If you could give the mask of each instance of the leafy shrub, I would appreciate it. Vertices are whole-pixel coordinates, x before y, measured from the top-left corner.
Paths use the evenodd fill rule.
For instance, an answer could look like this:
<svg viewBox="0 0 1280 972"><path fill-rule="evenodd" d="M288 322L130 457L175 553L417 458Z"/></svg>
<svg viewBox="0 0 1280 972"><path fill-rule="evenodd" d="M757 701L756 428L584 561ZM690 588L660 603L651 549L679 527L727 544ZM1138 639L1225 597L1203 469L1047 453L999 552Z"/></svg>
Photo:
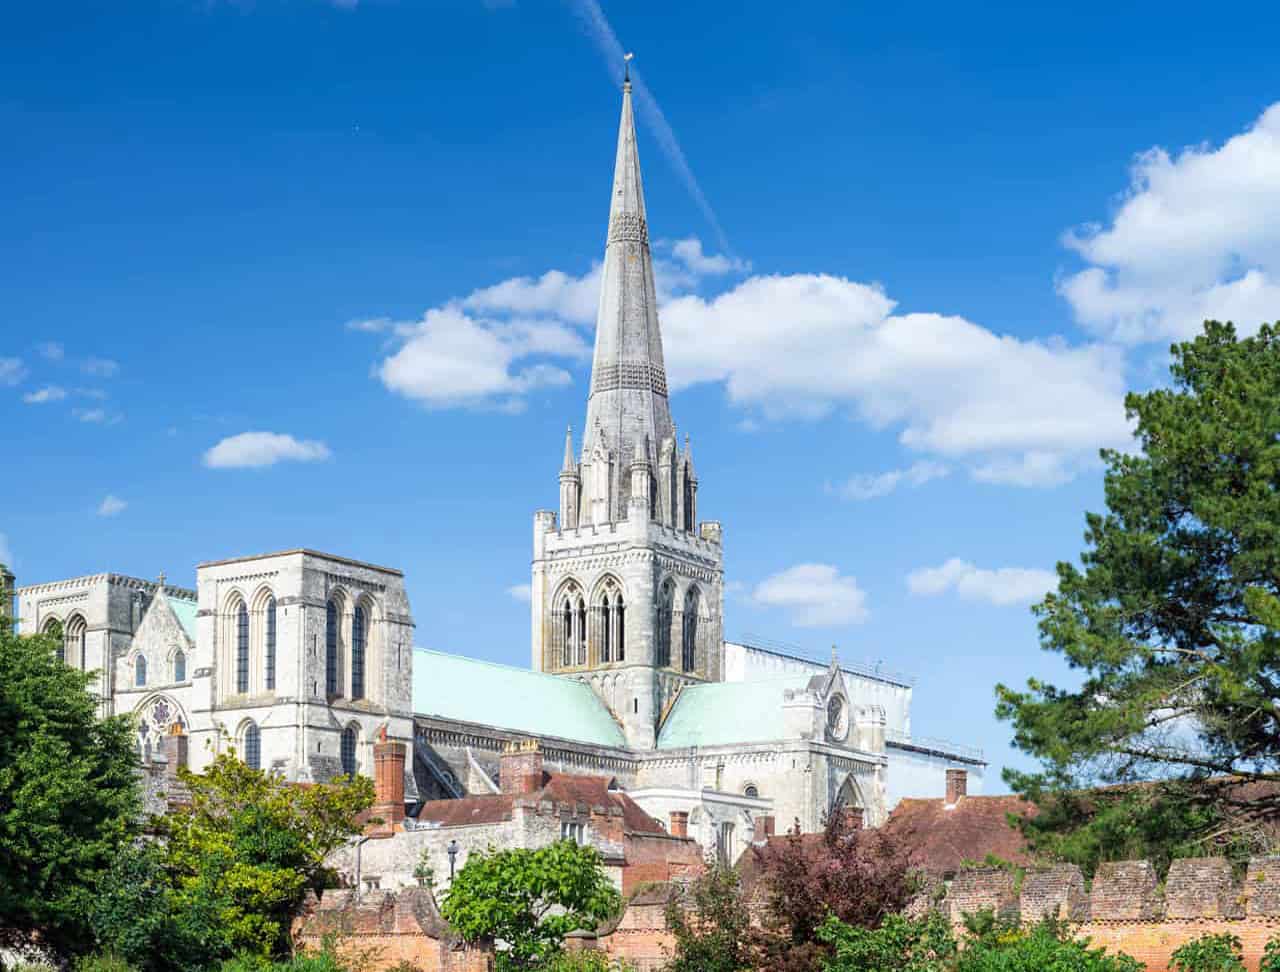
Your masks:
<svg viewBox="0 0 1280 972"><path fill-rule="evenodd" d="M818 930L818 939L833 949L833 955L823 963L824 972L879 972L890 969L900 972L948 972L957 952L957 946L948 921L938 913L933 912L923 918L914 920L897 915L888 916L877 930L849 925L832 916Z"/></svg>
<svg viewBox="0 0 1280 972"><path fill-rule="evenodd" d="M136 968L115 953L106 952L78 957L73 965L74 972L136 972Z"/></svg>
<svg viewBox="0 0 1280 972"><path fill-rule="evenodd" d="M601 952L595 951L561 952L540 967L538 972L631 972L635 968L622 960L612 960Z"/></svg>
<svg viewBox="0 0 1280 972"><path fill-rule="evenodd" d="M1280 938L1274 938L1267 942L1264 953L1258 972L1280 972Z"/></svg>
<svg viewBox="0 0 1280 972"><path fill-rule="evenodd" d="M1028 930L1007 929L995 932L984 938L972 940L961 954L954 968L955 972L1142 972L1145 966L1125 954L1110 954L1101 949L1090 949L1087 942L1071 938L1065 925L1050 921L1039 924Z"/></svg>
<svg viewBox="0 0 1280 972"><path fill-rule="evenodd" d="M1180 946L1172 955L1171 968L1177 972L1247 972L1241 953L1242 943L1237 936L1229 934L1203 935Z"/></svg>

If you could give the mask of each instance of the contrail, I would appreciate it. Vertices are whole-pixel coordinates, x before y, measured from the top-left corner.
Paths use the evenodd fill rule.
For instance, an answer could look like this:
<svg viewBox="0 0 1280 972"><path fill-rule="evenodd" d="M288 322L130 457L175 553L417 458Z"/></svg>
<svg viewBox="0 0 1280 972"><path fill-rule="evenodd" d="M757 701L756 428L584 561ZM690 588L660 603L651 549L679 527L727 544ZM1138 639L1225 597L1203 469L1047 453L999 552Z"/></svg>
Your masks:
<svg viewBox="0 0 1280 972"><path fill-rule="evenodd" d="M631 72L634 98L645 121L654 134L664 155L683 181L689 193L716 235L721 248L727 254L731 254L731 249L715 213L698 183L673 131L657 102L633 65ZM620 75L624 62L624 50L600 6L597 0L567 0L604 58L608 69L617 84L622 82Z"/></svg>

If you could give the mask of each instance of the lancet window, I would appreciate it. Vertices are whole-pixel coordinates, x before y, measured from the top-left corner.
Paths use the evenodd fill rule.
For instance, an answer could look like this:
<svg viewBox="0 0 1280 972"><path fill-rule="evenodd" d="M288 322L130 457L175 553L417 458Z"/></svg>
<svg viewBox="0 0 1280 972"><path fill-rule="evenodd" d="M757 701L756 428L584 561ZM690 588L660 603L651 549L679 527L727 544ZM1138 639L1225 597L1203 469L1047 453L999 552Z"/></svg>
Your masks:
<svg viewBox="0 0 1280 972"><path fill-rule="evenodd" d="M342 731L340 746L340 759L342 772L349 777L355 777L357 770L357 732L354 726L349 726Z"/></svg>
<svg viewBox="0 0 1280 972"><path fill-rule="evenodd" d="M249 614L245 602L239 601L236 611L236 653L235 657L236 693L245 693L249 692L250 662Z"/></svg>
<svg viewBox="0 0 1280 972"><path fill-rule="evenodd" d="M325 681L326 695L331 697L338 695L339 689L339 630L338 632L340 614L337 604L331 599L326 605L325 642Z"/></svg>
<svg viewBox="0 0 1280 972"><path fill-rule="evenodd" d="M144 687L147 682L147 665L145 656L140 654L135 659L135 687Z"/></svg>
<svg viewBox="0 0 1280 972"><path fill-rule="evenodd" d="M352 630L351 699L360 699L364 697L367 641L367 614L363 605L357 605L353 613Z"/></svg>
<svg viewBox="0 0 1280 972"><path fill-rule="evenodd" d="M64 635L64 646L63 657L68 663L75 664L82 670L86 669L87 624L84 618L77 614L68 619Z"/></svg>
<svg viewBox="0 0 1280 972"><path fill-rule="evenodd" d="M612 578L607 578L599 590L592 610L593 638L597 659L601 664L623 660L625 640L625 605L620 585Z"/></svg>
<svg viewBox="0 0 1280 972"><path fill-rule="evenodd" d="M264 621L264 680L265 688L270 691L276 689L276 656L277 634L277 610L275 598L269 597L266 603Z"/></svg>
<svg viewBox="0 0 1280 972"><path fill-rule="evenodd" d="M181 649L175 652L173 659L173 680L176 682L181 682L186 680L186 658L185 654Z"/></svg>
<svg viewBox="0 0 1280 972"><path fill-rule="evenodd" d="M261 768L261 741L260 730L256 723L250 721L244 730L243 739L244 758L246 765L256 770Z"/></svg>
<svg viewBox="0 0 1280 972"><path fill-rule="evenodd" d="M692 672L696 669L699 619L698 615L700 598L696 588L692 588L687 592L684 602L682 618L682 670L686 672Z"/></svg>
<svg viewBox="0 0 1280 972"><path fill-rule="evenodd" d="M587 605L581 590L576 584L570 583L557 597L555 613L555 640L552 657L558 660L562 668L587 665Z"/></svg>
<svg viewBox="0 0 1280 972"><path fill-rule="evenodd" d="M660 592L657 609L656 640L656 664L660 667L667 667L671 665L671 649L674 601L674 586L669 579L663 585Z"/></svg>

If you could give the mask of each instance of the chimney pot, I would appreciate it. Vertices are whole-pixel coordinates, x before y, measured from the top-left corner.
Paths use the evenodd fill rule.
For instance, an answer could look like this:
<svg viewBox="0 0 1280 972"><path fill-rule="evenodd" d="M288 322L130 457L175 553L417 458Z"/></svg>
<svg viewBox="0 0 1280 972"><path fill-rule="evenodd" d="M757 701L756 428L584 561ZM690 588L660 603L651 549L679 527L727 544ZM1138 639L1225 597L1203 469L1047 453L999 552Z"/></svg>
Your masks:
<svg viewBox="0 0 1280 972"><path fill-rule="evenodd" d="M963 769L947 769L946 774L946 791L945 804L954 805L967 795L967 771Z"/></svg>

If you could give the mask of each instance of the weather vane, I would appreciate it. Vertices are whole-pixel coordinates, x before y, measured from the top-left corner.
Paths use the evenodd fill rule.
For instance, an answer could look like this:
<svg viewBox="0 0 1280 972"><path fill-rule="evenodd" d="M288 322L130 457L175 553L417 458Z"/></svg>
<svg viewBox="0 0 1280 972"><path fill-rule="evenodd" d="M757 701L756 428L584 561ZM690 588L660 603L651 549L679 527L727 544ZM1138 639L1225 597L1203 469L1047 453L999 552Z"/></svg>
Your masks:
<svg viewBox="0 0 1280 972"><path fill-rule="evenodd" d="M630 52L624 54L624 82L629 83L630 79L629 74L629 65L634 56L634 53Z"/></svg>

